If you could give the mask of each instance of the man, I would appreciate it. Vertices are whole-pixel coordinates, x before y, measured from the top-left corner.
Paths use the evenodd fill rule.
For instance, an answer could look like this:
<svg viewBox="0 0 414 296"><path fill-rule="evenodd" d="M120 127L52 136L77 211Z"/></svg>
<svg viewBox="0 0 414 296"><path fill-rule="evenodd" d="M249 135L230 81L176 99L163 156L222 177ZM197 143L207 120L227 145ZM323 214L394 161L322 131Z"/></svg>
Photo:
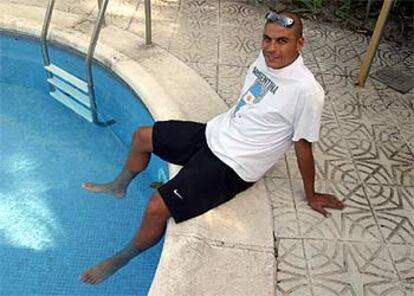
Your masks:
<svg viewBox="0 0 414 296"><path fill-rule="evenodd" d="M306 197L311 208L327 216L326 208L342 209L345 205L334 196L314 192L315 171L311 143L318 140L321 115L324 97L323 90L311 73L304 65L299 52L304 45L301 19L294 14L286 12L279 14L270 11L266 16L261 52L258 58L250 67L238 103L229 110L211 120L206 124L176 121L156 122L154 126L138 128L134 134L129 154L124 167L116 179L110 183L104 184L84 183L83 188L90 191L109 193L120 199L125 195L129 183L147 166L151 153L155 153L164 160L184 166L176 176L153 193L147 205L141 225L131 242L123 249L99 264L82 273L81 278L85 283L96 284L106 279L140 253L158 242L164 231L168 217L172 216L177 223L197 216L227 201L240 192L250 187L294 144L299 167L303 180Z"/></svg>

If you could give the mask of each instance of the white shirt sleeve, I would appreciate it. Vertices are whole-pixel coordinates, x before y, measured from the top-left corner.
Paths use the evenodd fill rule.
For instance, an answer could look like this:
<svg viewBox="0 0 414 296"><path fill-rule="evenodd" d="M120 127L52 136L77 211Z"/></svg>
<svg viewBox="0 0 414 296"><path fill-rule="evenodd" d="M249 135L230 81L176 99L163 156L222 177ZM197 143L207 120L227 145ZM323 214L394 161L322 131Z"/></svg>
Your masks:
<svg viewBox="0 0 414 296"><path fill-rule="evenodd" d="M298 141L303 138L309 142L314 142L318 141L319 137L320 124L321 118L324 99L324 93L320 91L316 91L306 95L301 96L296 107L294 120L293 125L294 130L293 141Z"/></svg>

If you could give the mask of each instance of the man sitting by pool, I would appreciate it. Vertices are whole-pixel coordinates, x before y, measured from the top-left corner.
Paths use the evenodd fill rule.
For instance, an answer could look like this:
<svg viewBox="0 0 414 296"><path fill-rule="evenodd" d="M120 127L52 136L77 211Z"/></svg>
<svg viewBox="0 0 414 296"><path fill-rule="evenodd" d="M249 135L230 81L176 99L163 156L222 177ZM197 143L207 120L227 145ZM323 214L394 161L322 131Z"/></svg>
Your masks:
<svg viewBox="0 0 414 296"><path fill-rule="evenodd" d="M81 280L91 284L96 284L102 282L139 254L159 241L165 229L167 220L172 216L177 223L190 219L224 203L251 186L266 173L293 143L309 206L325 216L329 215L325 208L343 209L344 204L333 195L316 193L314 189L315 170L311 143L318 140L321 116L324 98L323 90L309 70L304 66L300 51L304 44L302 33L302 22L297 15L287 12L279 13L269 12L266 17L262 43L262 50L257 59L249 68L239 100L230 110L217 116L205 124L192 122L174 121L157 122L151 127L141 127L135 131L127 160L121 172L112 182L104 184L84 183L83 188L90 191L109 193L120 199L124 196L130 182L146 168L152 152L168 162L184 166L179 173L153 193L147 205L141 225L134 237L123 249L104 261L82 273Z"/></svg>

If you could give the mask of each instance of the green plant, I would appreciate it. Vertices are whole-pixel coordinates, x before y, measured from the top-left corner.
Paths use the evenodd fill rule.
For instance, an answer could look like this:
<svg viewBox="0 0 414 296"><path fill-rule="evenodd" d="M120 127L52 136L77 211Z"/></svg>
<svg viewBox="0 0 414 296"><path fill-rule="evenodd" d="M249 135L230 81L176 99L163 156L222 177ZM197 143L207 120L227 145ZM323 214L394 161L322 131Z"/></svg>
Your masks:
<svg viewBox="0 0 414 296"><path fill-rule="evenodd" d="M289 3L289 8L292 12L299 13L305 13L316 14L323 8L324 2L326 0L290 0Z"/></svg>

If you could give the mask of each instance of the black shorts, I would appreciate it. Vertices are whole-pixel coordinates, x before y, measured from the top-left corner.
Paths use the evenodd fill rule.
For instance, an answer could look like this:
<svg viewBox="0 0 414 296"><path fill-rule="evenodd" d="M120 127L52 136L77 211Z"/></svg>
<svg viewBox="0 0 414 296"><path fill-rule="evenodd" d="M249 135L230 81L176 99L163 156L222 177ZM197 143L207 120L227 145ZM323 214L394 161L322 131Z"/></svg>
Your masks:
<svg viewBox="0 0 414 296"><path fill-rule="evenodd" d="M254 184L243 180L228 166L216 157L207 146L205 131L206 125L201 123L178 121L164 121L155 123L153 129L153 153L165 161L183 166L177 175L159 188L159 192L170 211L176 223L195 217L229 200L240 192L245 190Z"/></svg>

